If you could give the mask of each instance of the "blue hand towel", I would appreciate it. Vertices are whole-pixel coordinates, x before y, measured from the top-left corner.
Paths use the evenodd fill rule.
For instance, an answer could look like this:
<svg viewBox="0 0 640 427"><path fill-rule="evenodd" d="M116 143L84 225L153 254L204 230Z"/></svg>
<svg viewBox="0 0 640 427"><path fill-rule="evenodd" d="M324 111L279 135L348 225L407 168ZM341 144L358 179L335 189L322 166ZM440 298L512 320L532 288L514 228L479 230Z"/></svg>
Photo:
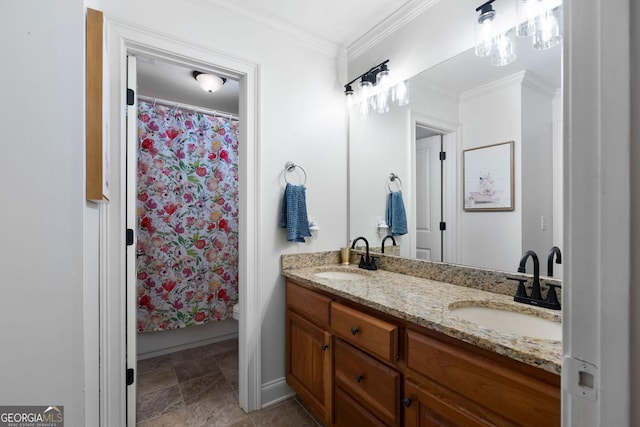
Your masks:
<svg viewBox="0 0 640 427"><path fill-rule="evenodd" d="M283 228L287 228L287 240L293 242L305 242L304 237L312 236L309 229L306 202L306 188L302 185L292 185L287 183L284 194L279 225Z"/></svg>
<svg viewBox="0 0 640 427"><path fill-rule="evenodd" d="M386 217L386 221L393 236L408 234L406 214L401 191L395 191L389 193L387 201Z"/></svg>

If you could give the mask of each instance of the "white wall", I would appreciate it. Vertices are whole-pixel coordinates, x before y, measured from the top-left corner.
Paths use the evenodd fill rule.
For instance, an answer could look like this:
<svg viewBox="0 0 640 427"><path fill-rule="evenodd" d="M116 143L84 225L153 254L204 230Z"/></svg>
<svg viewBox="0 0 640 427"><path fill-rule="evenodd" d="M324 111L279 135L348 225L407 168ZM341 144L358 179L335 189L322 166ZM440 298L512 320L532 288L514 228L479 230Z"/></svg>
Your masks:
<svg viewBox="0 0 640 427"><path fill-rule="evenodd" d="M520 171L522 182L521 190L522 200L522 253L529 249L536 252L540 259L540 271L543 276L547 274L546 262L548 253L553 245L553 234L554 230L553 215L553 129L553 88L547 88L538 83L532 75L525 74L522 84L521 93L521 121L522 125L521 140L521 167ZM541 223L544 216L544 231Z"/></svg>
<svg viewBox="0 0 640 427"><path fill-rule="evenodd" d="M64 405L66 425L84 425L85 345L85 322L92 323L95 310L95 294L83 295L85 279L96 287L96 247L85 248L85 243L95 244L98 214L93 207L87 207L84 192L84 55L84 13L82 0L68 0L52 3L12 1L1 2L0 13L4 18L0 31L0 45L4 57L10 60L11 66L2 67L0 85L2 94L3 154L0 158L0 175L3 184L0 201L4 208L0 214L1 233L0 266L2 273L2 297L0 301L0 316L2 326L0 402L4 405L14 404L33 405ZM97 389L89 391L95 398Z"/></svg>
<svg viewBox="0 0 640 427"><path fill-rule="evenodd" d="M514 155L515 209L511 211L487 212L461 212L459 239L460 262L465 265L480 265L487 268L505 271L513 271L517 268L522 246L522 226L521 155L521 135L522 131L521 118L521 76L487 85L462 94L460 104L460 114L462 150L514 140ZM462 195L462 178L460 178L459 187Z"/></svg>

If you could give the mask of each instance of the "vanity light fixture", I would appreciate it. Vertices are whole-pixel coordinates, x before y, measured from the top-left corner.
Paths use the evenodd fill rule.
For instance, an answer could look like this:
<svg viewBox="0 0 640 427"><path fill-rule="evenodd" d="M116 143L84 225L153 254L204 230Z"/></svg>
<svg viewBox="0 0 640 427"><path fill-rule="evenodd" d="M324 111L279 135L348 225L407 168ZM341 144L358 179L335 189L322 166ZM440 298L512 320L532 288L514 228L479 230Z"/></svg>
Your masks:
<svg viewBox="0 0 640 427"><path fill-rule="evenodd" d="M475 24L475 52L478 57L490 56L493 65L502 66L509 64L516 59L515 46L515 36L522 37L532 36L534 48L539 50L551 48L560 44L562 39L562 0L516 0L516 14L517 22L514 28L509 28L498 20L498 15L491 5L496 0L489 0L475 9L479 14Z"/></svg>
<svg viewBox="0 0 640 427"><path fill-rule="evenodd" d="M226 79L213 74L204 73L197 71L193 71L192 75L201 87L204 90L210 93L216 92L223 86L226 81Z"/></svg>
<svg viewBox="0 0 640 427"><path fill-rule="evenodd" d="M492 3L496 0L489 0L475 9L479 14L475 26L475 54L480 57L491 56L492 65L503 66L512 62L516 59L515 48L515 29L506 29L500 21L497 13L493 8Z"/></svg>
<svg viewBox="0 0 640 427"><path fill-rule="evenodd" d="M360 113L364 116L369 115L372 110L381 113L389 111L389 106L391 102L395 103L400 106L408 104L408 91L406 82L401 82L394 86L392 80L390 71L387 65L389 61L388 59L373 67L344 85L344 93L347 99L348 108L357 105ZM355 91L353 84L360 79Z"/></svg>

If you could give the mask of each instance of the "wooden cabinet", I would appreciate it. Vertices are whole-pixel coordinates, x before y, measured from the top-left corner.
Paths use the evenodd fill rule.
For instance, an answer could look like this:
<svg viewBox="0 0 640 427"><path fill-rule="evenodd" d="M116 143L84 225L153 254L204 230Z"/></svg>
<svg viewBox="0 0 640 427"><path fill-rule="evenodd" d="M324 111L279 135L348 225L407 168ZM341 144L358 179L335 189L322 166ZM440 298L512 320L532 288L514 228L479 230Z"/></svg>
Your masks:
<svg viewBox="0 0 640 427"><path fill-rule="evenodd" d="M329 425L332 417L332 379L332 337L328 330L329 298L287 282L286 342L286 381L292 387L311 409Z"/></svg>
<svg viewBox="0 0 640 427"><path fill-rule="evenodd" d="M505 357L482 351L460 342L435 333L419 332L408 330L406 342L408 375L413 371L429 380L425 384L432 382L443 387L441 395L448 394L448 399L443 396L443 400L449 407L470 410L493 424L506 425L553 426L560 425L560 398L559 377L538 369L511 360Z"/></svg>
<svg viewBox="0 0 640 427"><path fill-rule="evenodd" d="M560 426L560 376L542 370L388 315L339 298L326 295L287 281L287 330L286 369L287 381L311 409L329 426L417 427L438 426Z"/></svg>

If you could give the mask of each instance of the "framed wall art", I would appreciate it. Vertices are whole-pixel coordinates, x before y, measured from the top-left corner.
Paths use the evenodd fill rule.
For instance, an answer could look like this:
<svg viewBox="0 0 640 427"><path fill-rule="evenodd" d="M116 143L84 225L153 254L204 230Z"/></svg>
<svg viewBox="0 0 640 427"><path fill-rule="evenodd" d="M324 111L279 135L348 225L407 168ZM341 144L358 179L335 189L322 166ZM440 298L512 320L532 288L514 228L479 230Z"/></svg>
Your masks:
<svg viewBox="0 0 640 427"><path fill-rule="evenodd" d="M463 150L463 179L464 211L514 211L514 141L500 143Z"/></svg>

